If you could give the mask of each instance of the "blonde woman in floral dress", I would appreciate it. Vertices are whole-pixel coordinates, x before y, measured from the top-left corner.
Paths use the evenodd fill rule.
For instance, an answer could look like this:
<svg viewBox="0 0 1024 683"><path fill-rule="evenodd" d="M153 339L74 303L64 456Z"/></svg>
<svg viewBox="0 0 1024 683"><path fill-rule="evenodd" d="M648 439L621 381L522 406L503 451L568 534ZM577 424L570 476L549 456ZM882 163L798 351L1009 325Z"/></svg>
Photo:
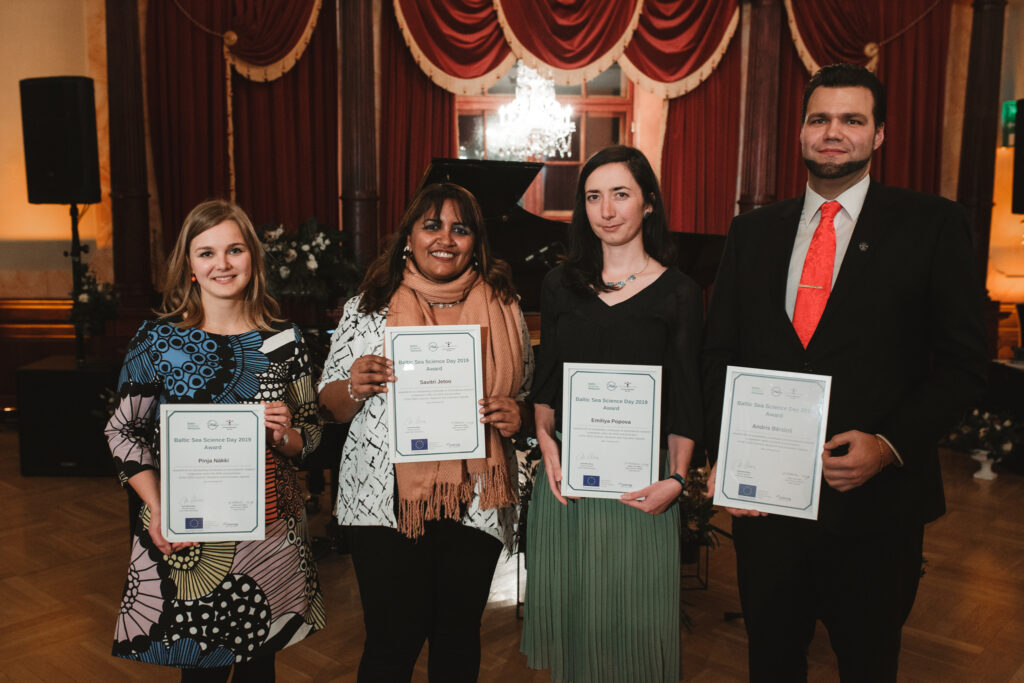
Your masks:
<svg viewBox="0 0 1024 683"><path fill-rule="evenodd" d="M307 353L297 327L277 319L278 306L266 293L262 251L249 217L235 204L213 199L197 206L187 217L170 259L160 318L143 324L132 340L119 379L120 403L105 429L121 483L134 489L145 505L134 523L131 562L118 616L113 654L128 659L181 668L183 681L226 681L234 668L234 681L274 681L274 654L324 626L324 608L316 569L308 542L303 500L295 474L296 464L319 444L320 428ZM160 531L158 406L189 403L266 404L266 537L265 541L169 543Z"/></svg>

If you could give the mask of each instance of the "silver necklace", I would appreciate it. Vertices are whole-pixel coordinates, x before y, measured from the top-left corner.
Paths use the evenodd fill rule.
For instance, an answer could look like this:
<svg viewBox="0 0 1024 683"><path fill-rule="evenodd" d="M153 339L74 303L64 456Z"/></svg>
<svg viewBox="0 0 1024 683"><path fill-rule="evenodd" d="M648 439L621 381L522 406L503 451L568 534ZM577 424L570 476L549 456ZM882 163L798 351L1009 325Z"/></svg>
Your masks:
<svg viewBox="0 0 1024 683"><path fill-rule="evenodd" d="M638 275L645 271L649 264L650 256L648 255L644 265L640 270L624 279L619 281L605 281L605 285L617 290L623 288L628 283L636 280Z"/></svg>
<svg viewBox="0 0 1024 683"><path fill-rule="evenodd" d="M445 309L454 307L462 303L466 299L462 299L452 302L427 302L430 307L435 308L440 308Z"/></svg>

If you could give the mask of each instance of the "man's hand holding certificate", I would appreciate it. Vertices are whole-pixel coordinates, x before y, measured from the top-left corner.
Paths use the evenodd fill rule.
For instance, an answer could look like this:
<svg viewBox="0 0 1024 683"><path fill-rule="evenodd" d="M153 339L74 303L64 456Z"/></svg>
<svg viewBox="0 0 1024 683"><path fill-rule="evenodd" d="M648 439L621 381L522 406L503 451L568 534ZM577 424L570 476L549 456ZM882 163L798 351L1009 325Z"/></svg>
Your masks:
<svg viewBox="0 0 1024 683"><path fill-rule="evenodd" d="M726 383L714 499L716 505L809 519L817 519L821 477L821 455L824 447L831 381L829 376L762 370L729 366L726 372Z"/></svg>

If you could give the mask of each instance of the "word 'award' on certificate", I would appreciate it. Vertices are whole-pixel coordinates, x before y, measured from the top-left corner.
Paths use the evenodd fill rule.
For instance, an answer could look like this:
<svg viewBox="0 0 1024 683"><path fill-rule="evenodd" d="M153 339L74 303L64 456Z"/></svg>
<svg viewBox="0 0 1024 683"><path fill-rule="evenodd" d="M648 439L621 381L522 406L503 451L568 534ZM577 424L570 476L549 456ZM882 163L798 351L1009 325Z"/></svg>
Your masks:
<svg viewBox="0 0 1024 683"><path fill-rule="evenodd" d="M483 397L480 325L452 325L448 326L410 326L385 328L385 344L387 357L392 360L396 381L388 387L387 404L391 458L393 462L411 462L482 458L486 457L485 425L480 422L479 402Z"/></svg>
<svg viewBox="0 0 1024 683"><path fill-rule="evenodd" d="M829 376L745 368L729 366L727 370L714 504L807 519L817 519L821 478L821 456L825 440L831 382Z"/></svg>
<svg viewBox="0 0 1024 683"><path fill-rule="evenodd" d="M613 498L649 486L657 476L660 452L661 366L564 363L563 376L561 465L562 469L561 492L563 496Z"/></svg>
<svg viewBox="0 0 1024 683"><path fill-rule="evenodd" d="M160 406L161 446L161 528L167 541L222 541L263 540L265 536L265 430L263 405L190 404Z"/></svg>

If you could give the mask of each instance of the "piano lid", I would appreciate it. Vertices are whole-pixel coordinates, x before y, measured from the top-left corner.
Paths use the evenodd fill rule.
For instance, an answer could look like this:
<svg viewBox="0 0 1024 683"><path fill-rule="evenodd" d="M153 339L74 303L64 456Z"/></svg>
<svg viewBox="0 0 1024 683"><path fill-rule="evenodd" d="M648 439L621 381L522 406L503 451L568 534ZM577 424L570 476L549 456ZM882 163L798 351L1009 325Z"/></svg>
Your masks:
<svg viewBox="0 0 1024 683"><path fill-rule="evenodd" d="M485 213L485 219L490 218L486 215L489 207L496 207L500 210L516 205L523 194L544 165L540 162L527 162L442 158L434 158L426 170L414 194L418 193L425 186L433 183L448 182L462 186L471 192L477 199Z"/></svg>

